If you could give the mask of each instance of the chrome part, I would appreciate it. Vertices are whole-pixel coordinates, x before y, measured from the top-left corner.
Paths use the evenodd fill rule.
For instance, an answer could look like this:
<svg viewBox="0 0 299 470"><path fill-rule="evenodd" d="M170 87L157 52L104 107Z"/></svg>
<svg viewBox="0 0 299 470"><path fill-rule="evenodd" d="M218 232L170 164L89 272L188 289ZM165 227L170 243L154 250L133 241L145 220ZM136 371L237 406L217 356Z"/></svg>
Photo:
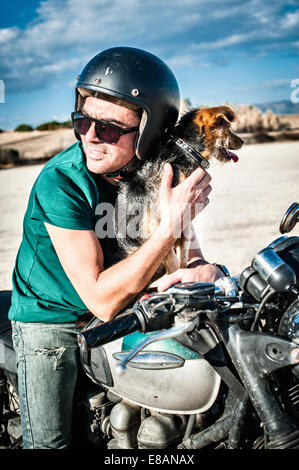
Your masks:
<svg viewBox="0 0 299 470"><path fill-rule="evenodd" d="M282 259L272 248L267 247L256 255L253 260L252 263L253 268L257 271L262 278L270 287L276 291L281 292L287 292L295 285L296 281L296 276L294 270L286 263Z"/></svg>
<svg viewBox="0 0 299 470"><path fill-rule="evenodd" d="M291 358L292 362L297 363L299 362L299 348L293 348L291 351Z"/></svg>
<svg viewBox="0 0 299 470"><path fill-rule="evenodd" d="M213 295L215 287L214 283L206 282L187 282L183 283L179 283L173 285L164 292L168 293L191 295Z"/></svg>
<svg viewBox="0 0 299 470"><path fill-rule="evenodd" d="M151 416L147 418L142 422L137 435L138 445L138 449L162 449L167 448L177 441L179 437L183 436L188 422L187 416L178 416L154 412Z"/></svg>
<svg viewBox="0 0 299 470"><path fill-rule="evenodd" d="M230 273L227 267L224 265L217 263L211 263L215 266L225 275L223 276L230 277Z"/></svg>
<svg viewBox="0 0 299 470"><path fill-rule="evenodd" d="M255 256L253 260L252 265L258 272L262 278L266 281L268 281L268 279L274 271L282 265L285 264L283 260L271 248L267 247L267 248L261 251Z"/></svg>
<svg viewBox="0 0 299 470"><path fill-rule="evenodd" d="M285 233L289 233L295 226L299 220L299 203L295 202L288 209L284 215L281 221L279 229L281 234Z"/></svg>
<svg viewBox="0 0 299 470"><path fill-rule="evenodd" d="M106 396L105 392L102 392L95 394L92 392L88 394L88 400L91 411L92 410L96 409L104 404L106 400Z"/></svg>
<svg viewBox="0 0 299 470"><path fill-rule="evenodd" d="M282 236L278 238L269 244L266 248L270 248L274 250L274 252L276 248L279 247L280 244L285 241L288 237L289 236Z"/></svg>
<svg viewBox="0 0 299 470"><path fill-rule="evenodd" d="M234 297L238 295L238 285L234 278L225 276L218 279L215 283L215 294L218 295L224 295L230 297Z"/></svg>
<svg viewBox="0 0 299 470"><path fill-rule="evenodd" d="M147 337L137 345L134 349L124 356L123 360L116 366L116 370L119 374L123 374L126 370L127 365L137 354L137 353L150 344L154 342L159 341L164 339L175 338L186 332L193 330L196 326L198 322L198 318L196 318L191 322L184 322L176 318L176 323L174 326L167 330L158 331L157 333Z"/></svg>
<svg viewBox="0 0 299 470"><path fill-rule="evenodd" d="M143 352L139 353L127 364L129 367L133 367L141 369L165 369L181 367L184 365L184 359L181 358L173 354L162 352L151 351L147 352ZM113 357L118 361L123 362L129 353L123 352L113 354Z"/></svg>
<svg viewBox="0 0 299 470"><path fill-rule="evenodd" d="M103 420L101 424L101 425L100 429L103 434L108 437L111 436L111 429L110 420L110 416L106 416Z"/></svg>
<svg viewBox="0 0 299 470"><path fill-rule="evenodd" d="M124 401L124 400L114 406L110 415L110 423L113 439L108 444L108 449L131 449L137 446L137 434L141 420L141 409L140 407Z"/></svg>
<svg viewBox="0 0 299 470"><path fill-rule="evenodd" d="M101 445L102 439L101 433L103 432L105 435L109 436L109 422L107 423L107 427L103 427L103 421L105 417L110 414L110 410L112 409L112 405L107 398L107 394L104 392L95 393L97 392L93 391L88 393L86 399L82 402L86 408L87 425L86 430L89 441L96 445Z"/></svg>
<svg viewBox="0 0 299 470"><path fill-rule="evenodd" d="M225 295L225 291L221 284L216 284L216 283L222 279L222 278L217 281L215 281L215 294L217 296L221 296Z"/></svg>
<svg viewBox="0 0 299 470"><path fill-rule="evenodd" d="M209 409L216 400L219 390L221 380L219 376L208 362L208 361L202 358L189 360L185 360L183 367L172 369L162 369L144 370L133 367L127 367L125 373L120 375L115 371L117 363L113 356L114 353L121 351L122 347L122 338L104 346L114 383L112 387L104 387L125 400L151 410L167 413L182 414L194 414L201 413ZM155 343L157 351L159 350L159 342Z"/></svg>

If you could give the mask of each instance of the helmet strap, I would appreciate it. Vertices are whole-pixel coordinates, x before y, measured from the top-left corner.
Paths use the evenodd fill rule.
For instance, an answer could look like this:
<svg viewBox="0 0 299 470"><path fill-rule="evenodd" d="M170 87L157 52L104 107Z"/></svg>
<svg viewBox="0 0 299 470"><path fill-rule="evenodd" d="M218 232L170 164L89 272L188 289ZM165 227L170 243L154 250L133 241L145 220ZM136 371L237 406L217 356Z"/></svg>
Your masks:
<svg viewBox="0 0 299 470"><path fill-rule="evenodd" d="M133 172L140 164L141 163L139 159L138 159L136 155L134 155L134 156L125 166L118 170L114 172L103 174L103 176L109 177L113 177L128 176L128 174Z"/></svg>
<svg viewBox="0 0 299 470"><path fill-rule="evenodd" d="M102 176L111 177L121 177L128 176L128 174L133 172L136 168L137 169L141 162L140 161L138 157L134 154L133 158L123 167L120 169L114 172L105 174ZM139 132L137 132L135 137L134 146L134 147L136 151L137 144L139 137Z"/></svg>

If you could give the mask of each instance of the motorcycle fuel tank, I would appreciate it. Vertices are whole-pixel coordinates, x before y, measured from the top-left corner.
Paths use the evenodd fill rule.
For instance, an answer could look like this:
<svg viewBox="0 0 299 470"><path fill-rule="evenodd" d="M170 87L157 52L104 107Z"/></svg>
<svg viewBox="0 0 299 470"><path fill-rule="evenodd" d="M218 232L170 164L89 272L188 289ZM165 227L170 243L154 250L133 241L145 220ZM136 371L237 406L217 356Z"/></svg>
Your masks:
<svg viewBox="0 0 299 470"><path fill-rule="evenodd" d="M117 370L117 366L125 355L147 336L154 333L145 334L136 332L105 345L91 350L90 364L88 368L83 366L87 373L92 380L124 399L145 408L149 408L161 412L180 414L194 414L204 412L212 406L218 394L221 379L207 361L198 354L183 346L174 339L166 339L150 344L140 352L128 363L125 371L121 375Z"/></svg>

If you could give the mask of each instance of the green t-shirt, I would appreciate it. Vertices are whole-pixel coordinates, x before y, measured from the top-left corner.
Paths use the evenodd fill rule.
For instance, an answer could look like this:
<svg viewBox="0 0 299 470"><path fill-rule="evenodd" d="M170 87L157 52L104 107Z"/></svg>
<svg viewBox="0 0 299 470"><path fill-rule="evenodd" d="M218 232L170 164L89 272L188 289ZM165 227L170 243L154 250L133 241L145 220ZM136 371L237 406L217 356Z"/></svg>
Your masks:
<svg viewBox="0 0 299 470"><path fill-rule="evenodd" d="M34 184L30 196L23 224L23 238L17 256L13 276L13 284L12 303L9 313L9 319L24 322L43 322L47 323L72 322L77 320L80 315L89 311L77 293L63 269L57 256L45 226L44 222L63 228L78 230L95 230L97 222L104 213L97 215L98 211L97 206L101 203L110 203L114 205L116 197L116 187L110 184L98 175L92 173L87 169L81 143L77 142L53 158L45 165ZM107 238L100 241L103 247L104 259L109 250L116 249L115 240Z"/></svg>

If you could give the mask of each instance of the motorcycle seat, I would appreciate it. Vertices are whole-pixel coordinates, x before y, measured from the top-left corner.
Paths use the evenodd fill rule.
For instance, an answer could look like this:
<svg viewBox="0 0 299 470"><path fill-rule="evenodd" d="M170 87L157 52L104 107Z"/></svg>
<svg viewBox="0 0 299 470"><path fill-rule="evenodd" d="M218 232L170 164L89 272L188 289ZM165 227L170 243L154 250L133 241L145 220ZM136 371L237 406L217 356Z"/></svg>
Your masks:
<svg viewBox="0 0 299 470"><path fill-rule="evenodd" d="M7 290L5 291L0 291L0 337L2 337L2 334L11 329L11 323L9 319L8 318L8 313L11 303L11 299L12 291Z"/></svg>
<svg viewBox="0 0 299 470"><path fill-rule="evenodd" d="M8 313L11 303L11 296L12 292L7 290L8 291L0 291L0 368L3 368L9 372L16 374L17 373L16 364L16 358L12 340L11 322L8 318Z"/></svg>

